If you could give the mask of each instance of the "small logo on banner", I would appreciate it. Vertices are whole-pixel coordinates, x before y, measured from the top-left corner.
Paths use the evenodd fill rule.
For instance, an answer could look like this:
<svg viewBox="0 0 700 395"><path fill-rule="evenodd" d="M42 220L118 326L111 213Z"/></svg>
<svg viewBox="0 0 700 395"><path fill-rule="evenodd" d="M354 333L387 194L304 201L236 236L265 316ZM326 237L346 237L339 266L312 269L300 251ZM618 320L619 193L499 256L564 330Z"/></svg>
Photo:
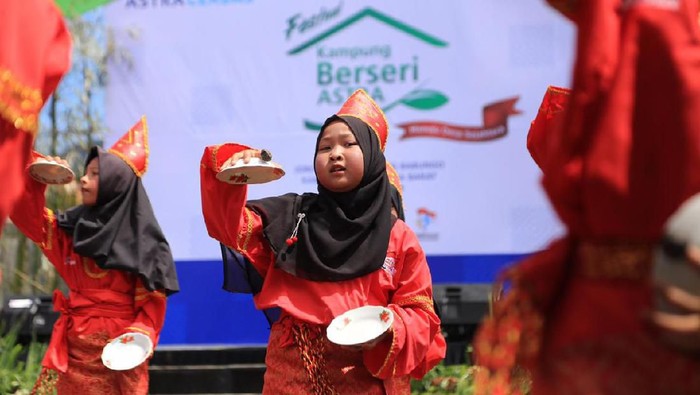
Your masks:
<svg viewBox="0 0 700 395"><path fill-rule="evenodd" d="M424 207L422 207L417 210L417 220L416 222L417 230L416 234L420 241L437 241L439 238L439 234L433 231L437 218L437 213Z"/></svg>

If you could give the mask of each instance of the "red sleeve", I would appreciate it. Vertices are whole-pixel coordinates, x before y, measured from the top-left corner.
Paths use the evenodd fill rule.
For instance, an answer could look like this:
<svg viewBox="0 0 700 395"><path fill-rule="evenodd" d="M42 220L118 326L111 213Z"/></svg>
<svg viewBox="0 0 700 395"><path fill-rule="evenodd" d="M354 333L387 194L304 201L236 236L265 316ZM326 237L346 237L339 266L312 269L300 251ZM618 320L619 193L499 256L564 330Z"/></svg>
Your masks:
<svg viewBox="0 0 700 395"><path fill-rule="evenodd" d="M22 233L37 244L48 259L57 269L61 274L65 262L65 258L72 250L72 239L59 229L53 211L44 207L46 185L38 182L26 174L25 185L25 191L23 195L16 203L10 216L13 223Z"/></svg>
<svg viewBox="0 0 700 395"><path fill-rule="evenodd" d="M159 336L164 323L166 308L166 296L164 292L160 291L150 291L146 289L141 280L138 278L134 296L134 304L136 311L136 317L133 323L124 329L124 333L129 332L140 332L146 334L150 338L153 343L154 347L158 344Z"/></svg>
<svg viewBox="0 0 700 395"><path fill-rule="evenodd" d="M247 192L247 185L235 185L222 182L216 179L216 175L221 169L221 165L234 154L250 147L226 142L226 144L206 147L201 160L200 169L202 209L205 222L209 236L238 251L248 258L263 278L266 274L267 270L272 260L272 252L262 234L262 220L256 213L245 207Z"/></svg>
<svg viewBox="0 0 700 395"><path fill-rule="evenodd" d="M427 372L444 358L446 349L445 341L440 330L440 321L434 310L432 292L432 280L424 253L415 235L404 223L403 234L400 249L403 253L403 263L399 279L399 285L389 302L389 307L394 313L394 322L392 328L392 336L389 336L373 348L364 352L364 362L369 371L375 376L382 379L410 375L416 378L422 378Z"/></svg>

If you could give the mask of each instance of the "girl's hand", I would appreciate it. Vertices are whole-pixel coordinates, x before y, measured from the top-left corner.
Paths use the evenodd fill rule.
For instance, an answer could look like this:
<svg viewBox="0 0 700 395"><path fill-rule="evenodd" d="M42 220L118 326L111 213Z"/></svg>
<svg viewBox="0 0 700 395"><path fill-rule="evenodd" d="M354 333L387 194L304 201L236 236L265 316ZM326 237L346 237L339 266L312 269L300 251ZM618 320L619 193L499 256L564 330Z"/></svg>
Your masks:
<svg viewBox="0 0 700 395"><path fill-rule="evenodd" d="M236 153L224 162L221 168L225 168L229 167L235 163L240 159L243 159L244 163L249 163L250 159L254 157L261 158L261 151L254 149L248 149Z"/></svg>
<svg viewBox="0 0 700 395"><path fill-rule="evenodd" d="M60 157L57 156L53 157L47 156L46 159L50 161L52 161L56 163L67 167L70 168L70 166L68 162Z"/></svg>
<svg viewBox="0 0 700 395"><path fill-rule="evenodd" d="M651 322L660 332L661 340L673 347L682 351L694 353L700 353L700 296L690 293L683 289L669 284L657 284L658 292L671 304L680 309L681 313L677 314L659 311L653 311L650 318ZM700 272L700 248L691 245L686 248L687 264L691 265Z"/></svg>
<svg viewBox="0 0 700 395"><path fill-rule="evenodd" d="M35 152L34 159L34 163L41 162L51 162L55 163L60 164L69 168L70 168L70 166L66 160L61 158L62 157L56 156L54 157L46 155L46 156L36 153Z"/></svg>

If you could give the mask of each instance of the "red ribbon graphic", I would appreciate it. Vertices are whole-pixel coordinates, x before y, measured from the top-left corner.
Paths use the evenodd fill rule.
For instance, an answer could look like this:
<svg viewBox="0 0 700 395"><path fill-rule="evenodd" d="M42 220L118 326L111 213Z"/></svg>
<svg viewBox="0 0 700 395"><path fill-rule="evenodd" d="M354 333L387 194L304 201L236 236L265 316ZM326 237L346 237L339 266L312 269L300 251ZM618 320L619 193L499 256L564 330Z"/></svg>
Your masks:
<svg viewBox="0 0 700 395"><path fill-rule="evenodd" d="M418 137L427 137L438 138L462 141L486 141L496 139L505 136L508 131L508 127L507 123L509 115L516 115L522 112L514 108L519 96L515 97L506 99L488 104L483 108L483 126L478 127L474 126L467 126L455 125L437 121L421 121L399 124L398 127L404 130L404 134L399 139L404 139Z"/></svg>

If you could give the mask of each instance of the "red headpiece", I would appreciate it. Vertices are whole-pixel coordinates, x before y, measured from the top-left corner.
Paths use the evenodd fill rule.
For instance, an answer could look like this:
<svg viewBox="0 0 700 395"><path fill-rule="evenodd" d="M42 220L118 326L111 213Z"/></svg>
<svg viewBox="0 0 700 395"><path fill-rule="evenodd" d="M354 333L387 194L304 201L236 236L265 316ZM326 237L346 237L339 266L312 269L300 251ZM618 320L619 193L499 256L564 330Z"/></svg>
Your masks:
<svg viewBox="0 0 700 395"><path fill-rule="evenodd" d="M403 197L403 193L402 186L400 180L400 178L397 172L393 166L387 161L386 164L386 170L388 178L390 184L396 188L400 196Z"/></svg>
<svg viewBox="0 0 700 395"><path fill-rule="evenodd" d="M338 116L351 116L360 119L372 128L379 140L381 150L384 151L386 145L388 134L388 124L382 110L369 95L362 89L358 89L348 98L337 113Z"/></svg>
<svg viewBox="0 0 700 395"><path fill-rule="evenodd" d="M570 97L571 89L549 86L544 96L536 117L532 122L527 137L527 147L531 155L539 167L543 169L546 163L549 150L547 147L551 139L551 133L562 133L555 130L563 126L564 114Z"/></svg>
<svg viewBox="0 0 700 395"><path fill-rule="evenodd" d="M148 129L145 115L140 120L125 133L108 151L124 160L132 169L139 178L146 172L148 165L149 148L148 141Z"/></svg>

